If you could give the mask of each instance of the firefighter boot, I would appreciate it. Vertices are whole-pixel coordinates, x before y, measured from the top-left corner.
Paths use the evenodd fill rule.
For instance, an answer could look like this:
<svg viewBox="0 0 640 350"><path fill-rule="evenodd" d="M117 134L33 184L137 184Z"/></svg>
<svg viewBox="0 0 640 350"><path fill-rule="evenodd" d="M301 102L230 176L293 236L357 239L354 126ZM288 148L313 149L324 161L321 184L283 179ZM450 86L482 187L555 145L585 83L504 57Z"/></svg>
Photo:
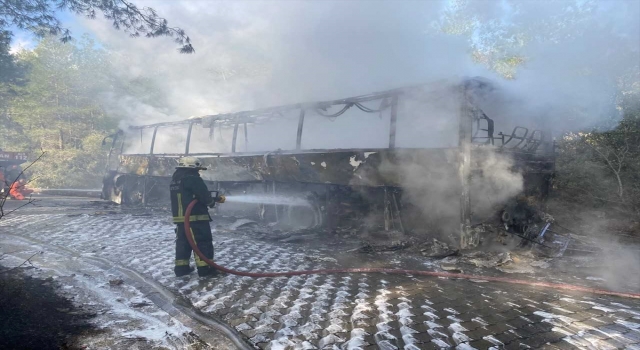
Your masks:
<svg viewBox="0 0 640 350"><path fill-rule="evenodd" d="M196 269L192 266L188 265L185 265L181 266L176 266L175 265L174 270L176 277L180 277L185 276L189 274L195 270Z"/></svg>
<svg viewBox="0 0 640 350"><path fill-rule="evenodd" d="M220 274L218 270L211 266L204 266L202 267L198 267L197 269L199 278L200 277L216 277L220 275Z"/></svg>

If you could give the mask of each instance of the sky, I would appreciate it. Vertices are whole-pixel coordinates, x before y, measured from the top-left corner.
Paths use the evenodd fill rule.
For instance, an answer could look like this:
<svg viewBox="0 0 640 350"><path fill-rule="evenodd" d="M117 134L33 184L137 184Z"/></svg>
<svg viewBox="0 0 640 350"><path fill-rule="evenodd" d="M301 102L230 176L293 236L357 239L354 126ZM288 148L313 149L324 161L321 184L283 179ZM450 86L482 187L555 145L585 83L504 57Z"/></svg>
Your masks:
<svg viewBox="0 0 640 350"><path fill-rule="evenodd" d="M33 49L37 43L37 38L30 32L13 26L9 28L13 34L10 51L11 53L15 53L20 50L25 49ZM76 37L80 37L83 33L90 34L87 28L83 26L78 16L67 11L57 11L56 14L58 18L64 27L69 29Z"/></svg>

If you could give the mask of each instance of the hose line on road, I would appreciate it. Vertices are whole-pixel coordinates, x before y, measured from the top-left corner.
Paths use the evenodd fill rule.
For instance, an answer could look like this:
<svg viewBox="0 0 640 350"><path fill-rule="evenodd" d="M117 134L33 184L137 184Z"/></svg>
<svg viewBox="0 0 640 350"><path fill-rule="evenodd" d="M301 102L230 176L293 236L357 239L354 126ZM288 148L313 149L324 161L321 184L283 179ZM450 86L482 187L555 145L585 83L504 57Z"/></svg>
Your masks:
<svg viewBox="0 0 640 350"><path fill-rule="evenodd" d="M285 277L302 275L325 274L362 273L380 273L404 275L424 276L488 281L549 288L563 290L568 290L603 295L608 295L629 298L640 299L640 293L628 293L585 287L576 285L536 281L489 276L442 272L419 270L376 268L357 268L335 269L304 270L280 272L252 272L240 271L229 269L217 264L213 261L205 256L198 248L191 233L190 220L191 212L198 200L193 200L187 207L185 212L184 219L185 235L189 243L195 254L209 265L223 272L235 275L257 278L274 277Z"/></svg>

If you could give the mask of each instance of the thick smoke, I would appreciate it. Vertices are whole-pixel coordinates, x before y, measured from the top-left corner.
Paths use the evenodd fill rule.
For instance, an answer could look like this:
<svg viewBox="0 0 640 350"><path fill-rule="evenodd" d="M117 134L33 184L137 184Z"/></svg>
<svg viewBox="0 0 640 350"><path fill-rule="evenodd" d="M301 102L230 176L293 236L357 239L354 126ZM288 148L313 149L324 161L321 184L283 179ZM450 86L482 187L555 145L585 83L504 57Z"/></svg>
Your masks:
<svg viewBox="0 0 640 350"><path fill-rule="evenodd" d="M640 28L637 20L640 16L640 3L633 1L558 1L554 2L500 1L391 1L361 2L357 1L181 2L158 2L139 0L140 5L152 6L190 34L197 51L195 55L178 54L172 42L163 38L126 40L120 32L111 30L105 21L86 21L85 25L108 47L121 55L122 74L131 77L153 77L166 95L165 108L153 110L146 105L137 106L134 101L123 101L119 108L130 110L128 124L142 124L284 104L339 98L429 81L479 75L498 81L505 93L499 101L489 104L490 116L502 121L505 130L520 124L535 127L552 125L559 130L590 127L617 115L615 101L619 90L638 89ZM522 58L524 62L516 69L514 81L505 81L485 68L487 64L473 62L471 56L478 53L493 59L513 56ZM440 31L455 25L465 30ZM335 131L345 127L334 125Z"/></svg>
<svg viewBox="0 0 640 350"><path fill-rule="evenodd" d="M122 75L153 77L167 96L167 109L157 110L131 100L123 101L120 106L131 110L130 122L136 124L162 121L290 103L338 98L412 84L466 76L483 75L498 82L501 93L484 102L483 108L497 123L498 129L508 131L517 124L528 126L584 127L611 116L616 89L623 83L632 88L634 81L620 82L624 72L637 72L639 35L637 2L617 1L598 3L586 1L527 2L505 0L492 2L439 1L319 2L193 2L165 3L138 1L142 5L152 6L190 33L197 50L196 55L180 55L169 40L123 40L121 33L109 29L103 21L86 21L86 25L112 50L121 53ZM371 136L370 130L382 130L385 123L374 118L365 119L347 114L333 122L320 118L308 121L311 130L322 130L319 137L308 135L309 148L328 147L384 147L383 134ZM513 81L505 81L471 60L472 49L492 55L493 46L503 41L504 54L525 57ZM295 129L296 116L275 128L264 126L249 133L252 145L261 151L287 147ZM422 131L437 124L457 122L456 116L438 111L421 115L422 122L399 125L398 143L415 148L425 137ZM452 17L467 28L469 36L444 34L440 31ZM281 144L268 143L272 139L287 139ZM342 140L352 140L342 145L335 145Z"/></svg>
<svg viewBox="0 0 640 350"><path fill-rule="evenodd" d="M620 116L616 109L622 96L633 91L640 92L640 1L559 1L555 2L509 1L497 1L493 9L484 2L470 2L471 9L484 22L498 21L500 30L496 31L495 24L476 29L475 35L480 49L497 34L512 43L506 55L521 56L524 61L517 71L514 80L502 84L504 89L510 92L510 98L494 105L494 114L504 116L519 123L545 125L552 131L557 132L595 127L612 127Z"/></svg>
<svg viewBox="0 0 640 350"><path fill-rule="evenodd" d="M86 21L86 25L111 49L127 53L122 67L125 74L146 76L153 75L163 86L171 112L161 111L156 119L131 117L136 124L170 119L172 114L183 118L285 104L339 98L455 76L489 74L471 62L466 38L433 33L432 27L444 5L439 2L231 2L198 2L164 3L138 1L142 5L154 6L159 13L170 14L170 20L185 29L191 37L197 50L195 55L180 55L170 40L123 40L121 33L108 29L107 24L100 21Z"/></svg>
<svg viewBox="0 0 640 350"><path fill-rule="evenodd" d="M621 95L640 88L638 63L640 59L640 4L636 1L463 1L306 1L160 2L137 0L140 5L151 6L189 34L196 49L195 55L180 55L172 42L161 38L126 40L103 21L86 21L85 25L110 49L122 55L122 74L129 77L153 77L166 96L165 108L159 109L132 100L122 101L119 108L131 110L125 124L143 124L292 103L340 98L408 85L441 80L458 83L464 76L483 76L496 82L497 92L478 102L488 116L496 120L497 131L509 132L517 125L557 132L593 127L618 118L617 103ZM333 121L318 116L306 118L302 148L387 147L388 112L377 115L361 115L350 111ZM404 105L405 119L398 119L398 147L451 147L457 144L458 111L452 96L437 96L427 105ZM401 170L408 187L417 188L410 196L413 204L439 217L457 217L455 177L431 172L427 163L411 163ZM485 160L484 180L473 184L479 206L498 204L522 189L522 176L512 171L509 161L493 156ZM277 123L248 126L249 143L245 145L243 127L239 132L238 150L266 152L294 148L297 116L292 114ZM230 150L231 130L219 128L214 132L213 143L205 131L194 137L194 148L203 151L226 152ZM180 152L184 146L185 135L161 130L158 136L162 147ZM516 67L504 66L510 57L523 62ZM494 71L514 70L508 81Z"/></svg>

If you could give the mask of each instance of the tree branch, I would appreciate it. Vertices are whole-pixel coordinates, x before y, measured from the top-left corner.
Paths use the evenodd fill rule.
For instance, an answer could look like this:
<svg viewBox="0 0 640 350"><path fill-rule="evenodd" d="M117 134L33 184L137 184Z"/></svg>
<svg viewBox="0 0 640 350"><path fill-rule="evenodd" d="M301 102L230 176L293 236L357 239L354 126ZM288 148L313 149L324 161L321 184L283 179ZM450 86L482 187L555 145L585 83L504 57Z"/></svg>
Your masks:
<svg viewBox="0 0 640 350"><path fill-rule="evenodd" d="M45 34L58 35L62 34L60 41L65 42L72 40L71 33L67 28L61 27L60 21L56 17L57 11L66 9L94 20L96 14L96 10L100 10L107 19L111 20L114 28L120 29L134 37L138 37L141 33L145 33L147 37L154 37L165 36L174 37L174 41L182 46L178 49L182 53L195 53L189 38L182 29L175 27L169 27L167 20L158 16L153 8L145 7L140 9L128 0L0 0L0 27L8 27L12 25L19 28L29 30L38 36L44 36Z"/></svg>
<svg viewBox="0 0 640 350"><path fill-rule="evenodd" d="M19 265L7 270L1 271L0 272L0 273L4 273L12 271L19 268L28 262L30 264L31 264L30 260L35 256L39 254L43 253L43 251L38 251L32 255L22 263Z"/></svg>

